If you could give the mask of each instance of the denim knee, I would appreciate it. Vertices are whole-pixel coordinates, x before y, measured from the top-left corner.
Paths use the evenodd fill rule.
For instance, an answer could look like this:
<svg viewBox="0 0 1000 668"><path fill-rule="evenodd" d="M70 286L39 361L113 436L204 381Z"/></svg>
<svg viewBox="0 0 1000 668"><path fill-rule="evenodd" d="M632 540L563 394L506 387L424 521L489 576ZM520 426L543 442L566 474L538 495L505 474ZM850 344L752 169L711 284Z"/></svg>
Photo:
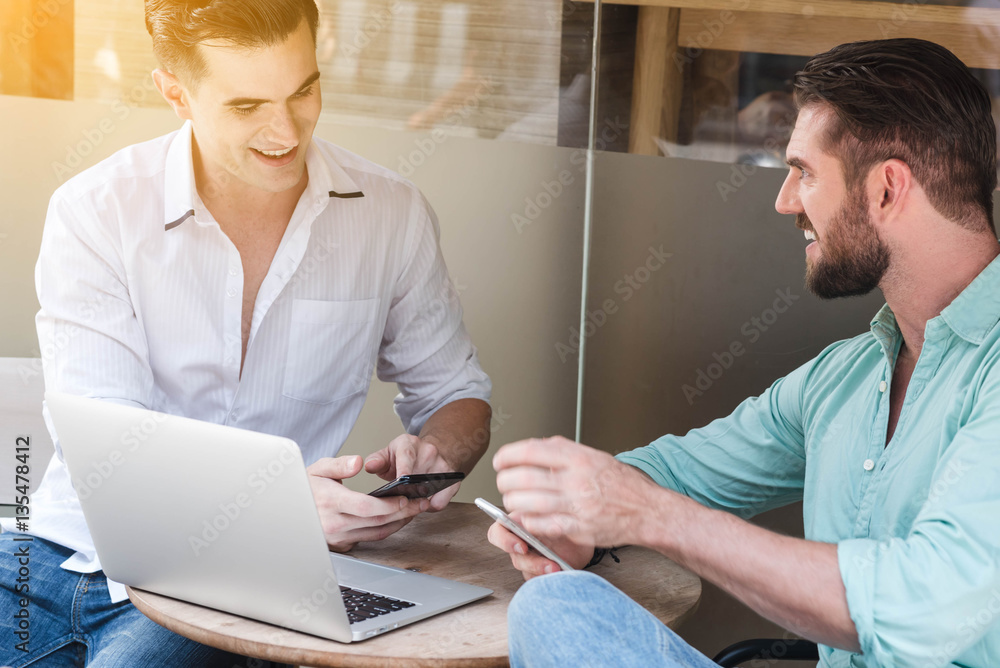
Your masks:
<svg viewBox="0 0 1000 668"><path fill-rule="evenodd" d="M716 665L692 648L653 615L603 578L585 571L570 571L537 577L525 583L512 599L508 612L509 651L511 668L542 668L622 666L632 668L705 668Z"/></svg>
<svg viewBox="0 0 1000 668"><path fill-rule="evenodd" d="M522 625L531 628L537 628L539 623L543 623L552 619L551 606L554 602L573 602L588 598L586 592L611 586L603 579L587 571L561 571L556 573L535 577L525 582L516 593L508 608L508 626ZM569 611L567 607L560 607L564 614Z"/></svg>

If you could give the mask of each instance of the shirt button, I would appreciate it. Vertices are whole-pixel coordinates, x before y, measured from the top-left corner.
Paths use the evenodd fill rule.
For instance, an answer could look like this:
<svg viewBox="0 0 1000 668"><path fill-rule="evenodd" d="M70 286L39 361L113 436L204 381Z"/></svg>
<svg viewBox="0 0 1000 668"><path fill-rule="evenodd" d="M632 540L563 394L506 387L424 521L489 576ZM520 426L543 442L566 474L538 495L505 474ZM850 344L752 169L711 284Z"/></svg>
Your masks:
<svg viewBox="0 0 1000 668"><path fill-rule="evenodd" d="M238 276L239 272L237 268L232 266L229 270L229 275L232 276Z"/></svg>
<svg viewBox="0 0 1000 668"><path fill-rule="evenodd" d="M887 388L887 384L885 381L881 381L879 385L879 390L882 394L883 393L885 392Z"/></svg>
<svg viewBox="0 0 1000 668"><path fill-rule="evenodd" d="M873 470L875 466L875 462L874 461L870 459L866 459L863 465L863 467L865 471L869 471Z"/></svg>
<svg viewBox="0 0 1000 668"><path fill-rule="evenodd" d="M226 358L226 363L227 365L231 365L235 363L235 358L233 357L230 357Z"/></svg>
<svg viewBox="0 0 1000 668"><path fill-rule="evenodd" d="M235 297L238 291L234 288L229 288L227 291L227 295L231 298Z"/></svg>
<svg viewBox="0 0 1000 668"><path fill-rule="evenodd" d="M235 409L231 411L230 416L231 420L235 421L239 416L239 410Z"/></svg>

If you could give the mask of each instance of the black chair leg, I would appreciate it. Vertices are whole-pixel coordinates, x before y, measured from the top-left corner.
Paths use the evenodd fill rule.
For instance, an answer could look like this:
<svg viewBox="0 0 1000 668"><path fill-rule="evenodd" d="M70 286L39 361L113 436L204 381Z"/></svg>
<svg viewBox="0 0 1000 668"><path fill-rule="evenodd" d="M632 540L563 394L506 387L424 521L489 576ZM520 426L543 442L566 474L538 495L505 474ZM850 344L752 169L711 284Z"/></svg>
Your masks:
<svg viewBox="0 0 1000 668"><path fill-rule="evenodd" d="M714 657L713 661L723 668L734 668L745 662L757 659L800 660L819 660L818 649L815 643L801 639L753 639L738 642L727 647Z"/></svg>

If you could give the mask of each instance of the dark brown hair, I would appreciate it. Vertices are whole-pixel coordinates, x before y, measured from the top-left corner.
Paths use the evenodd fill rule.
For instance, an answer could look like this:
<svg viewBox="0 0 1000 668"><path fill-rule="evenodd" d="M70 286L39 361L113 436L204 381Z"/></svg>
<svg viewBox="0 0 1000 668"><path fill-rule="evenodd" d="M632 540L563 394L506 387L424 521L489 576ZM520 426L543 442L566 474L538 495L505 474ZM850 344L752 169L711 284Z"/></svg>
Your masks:
<svg viewBox="0 0 1000 668"><path fill-rule="evenodd" d="M253 48L273 46L281 43L306 20L315 46L319 17L315 0L145 0L145 24L152 38L153 51L162 67L180 77L189 85L195 86L206 74L206 63L197 50L197 45L208 40L218 40L237 47Z"/></svg>
<svg viewBox="0 0 1000 668"><path fill-rule="evenodd" d="M983 229L986 224L993 233L993 192L997 184L996 132L988 92L955 55L940 45L920 39L891 39L844 44L811 59L794 80L796 106L827 105L835 115L827 130L826 149L841 159L848 188L858 186L875 164L891 158L905 162L939 214L971 230Z"/></svg>

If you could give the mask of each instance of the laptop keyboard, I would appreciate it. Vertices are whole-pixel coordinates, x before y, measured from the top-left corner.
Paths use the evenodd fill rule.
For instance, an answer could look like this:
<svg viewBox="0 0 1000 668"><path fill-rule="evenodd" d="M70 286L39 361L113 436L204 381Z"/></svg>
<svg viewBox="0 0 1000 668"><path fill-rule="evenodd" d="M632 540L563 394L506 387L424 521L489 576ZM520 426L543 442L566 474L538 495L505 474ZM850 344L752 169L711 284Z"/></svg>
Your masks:
<svg viewBox="0 0 1000 668"><path fill-rule="evenodd" d="M411 602L379 595L373 593L341 586L341 591L345 608L350 622L352 624L414 606L415 604Z"/></svg>

